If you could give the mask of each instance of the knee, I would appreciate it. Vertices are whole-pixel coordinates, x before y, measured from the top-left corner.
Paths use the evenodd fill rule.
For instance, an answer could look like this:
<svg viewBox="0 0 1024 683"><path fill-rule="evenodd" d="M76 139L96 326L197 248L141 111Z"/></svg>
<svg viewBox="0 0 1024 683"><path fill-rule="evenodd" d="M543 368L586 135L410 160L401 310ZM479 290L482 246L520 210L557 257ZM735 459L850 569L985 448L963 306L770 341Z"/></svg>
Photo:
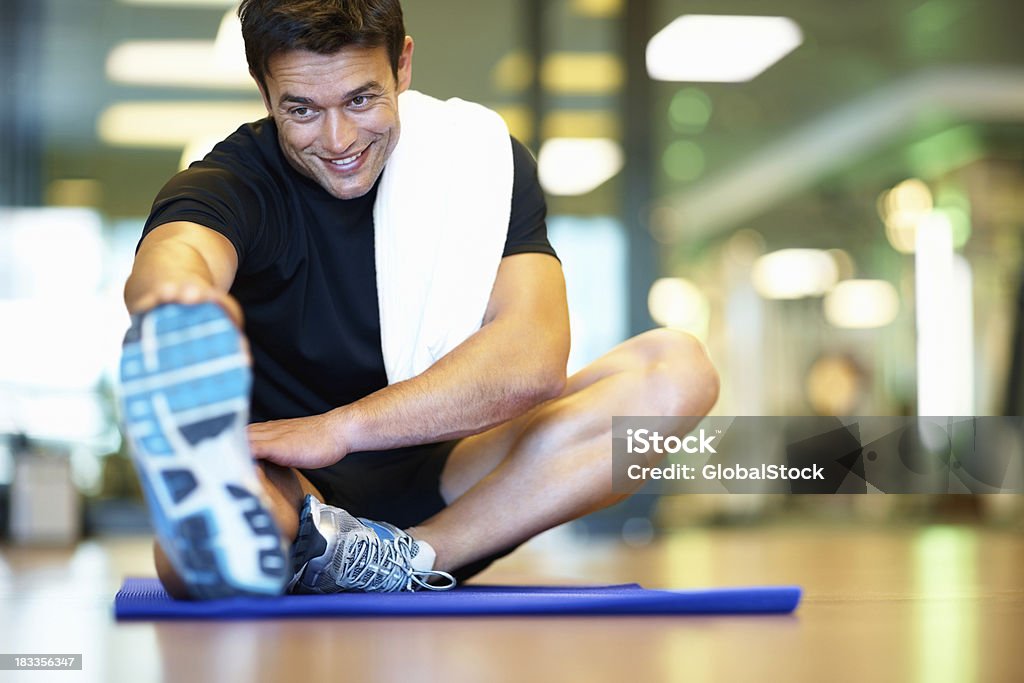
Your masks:
<svg viewBox="0 0 1024 683"><path fill-rule="evenodd" d="M642 357L644 385L660 393L668 414L684 416L703 416L709 412L717 400L720 386L719 376L709 357L703 344L691 334L667 328L660 328L644 333L636 338L638 350Z"/></svg>

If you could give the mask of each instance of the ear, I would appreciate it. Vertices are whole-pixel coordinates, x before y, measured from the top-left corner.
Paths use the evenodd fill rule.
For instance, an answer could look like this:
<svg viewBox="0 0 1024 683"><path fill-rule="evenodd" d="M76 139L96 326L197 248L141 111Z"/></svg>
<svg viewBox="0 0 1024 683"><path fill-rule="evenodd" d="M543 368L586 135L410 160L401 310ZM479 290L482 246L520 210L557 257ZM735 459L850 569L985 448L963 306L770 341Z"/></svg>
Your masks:
<svg viewBox="0 0 1024 683"><path fill-rule="evenodd" d="M254 72L250 70L249 73L253 79L259 91L265 107L267 111L268 116L272 116L272 111L268 95L266 89Z"/></svg>
<svg viewBox="0 0 1024 683"><path fill-rule="evenodd" d="M398 93L404 92L410 87L412 72L412 60L414 48L414 44L413 40L410 36L406 36L404 40L403 48L399 58L397 78L398 78Z"/></svg>

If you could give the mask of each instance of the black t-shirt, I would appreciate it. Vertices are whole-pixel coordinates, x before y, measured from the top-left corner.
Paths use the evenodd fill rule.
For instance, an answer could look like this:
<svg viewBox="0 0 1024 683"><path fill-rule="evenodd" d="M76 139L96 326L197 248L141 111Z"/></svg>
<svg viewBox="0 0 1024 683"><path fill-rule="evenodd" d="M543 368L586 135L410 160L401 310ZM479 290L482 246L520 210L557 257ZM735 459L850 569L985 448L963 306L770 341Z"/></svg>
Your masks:
<svg viewBox="0 0 1024 683"><path fill-rule="evenodd" d="M242 305L254 362L252 420L260 421L318 414L355 401L387 385L381 345L374 251L373 206L378 186L362 197L339 201L289 165L279 147L276 127L270 118L242 126L203 159L172 178L157 196L142 237L161 224L185 220L213 229L227 237L238 251L239 265L231 293ZM510 223L503 256L531 252L555 255L546 234L546 205L537 177L536 164L527 148L513 138L514 179Z"/></svg>

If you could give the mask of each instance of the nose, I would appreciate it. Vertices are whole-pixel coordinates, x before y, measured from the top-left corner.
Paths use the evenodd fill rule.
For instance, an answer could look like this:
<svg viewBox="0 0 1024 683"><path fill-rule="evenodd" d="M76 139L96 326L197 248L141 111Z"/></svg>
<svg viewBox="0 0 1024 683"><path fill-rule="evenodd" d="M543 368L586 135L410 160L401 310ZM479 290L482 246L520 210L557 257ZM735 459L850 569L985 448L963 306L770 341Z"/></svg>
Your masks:
<svg viewBox="0 0 1024 683"><path fill-rule="evenodd" d="M356 127L347 117L344 112L329 109L327 113L325 129L323 135L323 146L325 151L330 154L340 155L351 150L352 146L356 143L358 136L358 131Z"/></svg>

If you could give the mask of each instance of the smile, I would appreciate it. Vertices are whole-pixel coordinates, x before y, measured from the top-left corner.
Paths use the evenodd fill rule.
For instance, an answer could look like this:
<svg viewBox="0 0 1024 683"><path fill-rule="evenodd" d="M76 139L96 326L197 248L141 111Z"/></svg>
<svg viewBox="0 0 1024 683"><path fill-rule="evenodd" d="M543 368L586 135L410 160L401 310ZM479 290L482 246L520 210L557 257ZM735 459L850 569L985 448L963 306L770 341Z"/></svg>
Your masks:
<svg viewBox="0 0 1024 683"><path fill-rule="evenodd" d="M369 147L369 145L358 153L348 157L340 159L322 159L327 163L336 168L342 168L342 169L354 166L360 161Z"/></svg>
<svg viewBox="0 0 1024 683"><path fill-rule="evenodd" d="M361 156L363 153L362 151L354 156L339 160L332 160L331 163L338 165L346 165L353 162Z"/></svg>

